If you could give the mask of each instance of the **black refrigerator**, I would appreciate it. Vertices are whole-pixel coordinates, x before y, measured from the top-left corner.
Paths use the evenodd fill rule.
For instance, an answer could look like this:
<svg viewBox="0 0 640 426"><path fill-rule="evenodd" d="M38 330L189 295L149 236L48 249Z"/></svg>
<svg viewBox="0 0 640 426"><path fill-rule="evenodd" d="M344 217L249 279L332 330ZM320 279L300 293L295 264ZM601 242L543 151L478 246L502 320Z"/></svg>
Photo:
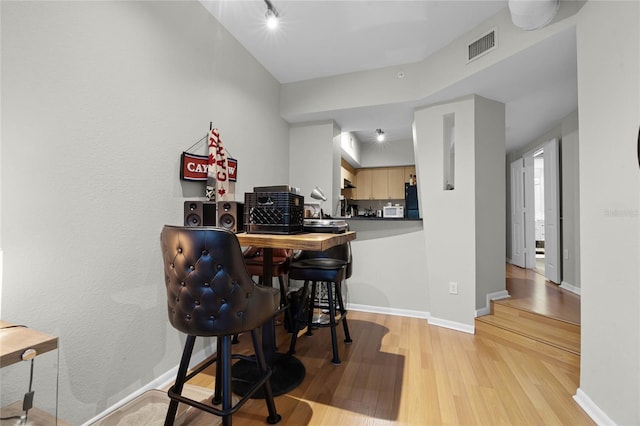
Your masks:
<svg viewBox="0 0 640 426"><path fill-rule="evenodd" d="M406 218L413 219L417 219L420 217L418 204L417 185L410 185L409 183L405 183L405 204Z"/></svg>

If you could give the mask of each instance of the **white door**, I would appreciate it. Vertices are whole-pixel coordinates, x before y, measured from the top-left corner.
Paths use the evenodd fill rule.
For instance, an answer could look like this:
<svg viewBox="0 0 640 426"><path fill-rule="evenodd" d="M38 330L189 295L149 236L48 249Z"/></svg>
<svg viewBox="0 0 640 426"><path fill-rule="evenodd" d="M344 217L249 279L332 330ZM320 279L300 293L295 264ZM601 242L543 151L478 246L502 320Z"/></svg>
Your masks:
<svg viewBox="0 0 640 426"><path fill-rule="evenodd" d="M525 226L524 193L524 163L522 158L511 163L511 222L512 226L511 233L511 263L522 268L526 268L525 255Z"/></svg>
<svg viewBox="0 0 640 426"><path fill-rule="evenodd" d="M535 267L536 263L536 251L535 228L535 211L534 180L534 151L524 154L524 193L525 225L525 258L526 268L530 269Z"/></svg>
<svg viewBox="0 0 640 426"><path fill-rule="evenodd" d="M545 237L545 275L547 279L555 283L560 283L561 279L560 215L559 214L559 151L557 138L544 144L544 187L545 221L544 227Z"/></svg>

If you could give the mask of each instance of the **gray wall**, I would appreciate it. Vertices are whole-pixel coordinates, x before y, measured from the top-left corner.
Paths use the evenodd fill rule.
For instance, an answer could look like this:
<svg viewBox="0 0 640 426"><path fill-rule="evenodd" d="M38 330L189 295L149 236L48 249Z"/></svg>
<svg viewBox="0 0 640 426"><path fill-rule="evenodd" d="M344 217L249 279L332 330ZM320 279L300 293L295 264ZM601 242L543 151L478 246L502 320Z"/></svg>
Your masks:
<svg viewBox="0 0 640 426"><path fill-rule="evenodd" d="M580 292L580 216L579 193L580 188L579 173L580 167L579 154L578 115L576 111L562 121L562 137L560 141L561 163L561 200L562 248L563 252L562 261L562 285L574 291Z"/></svg>
<svg viewBox="0 0 640 426"><path fill-rule="evenodd" d="M580 161L580 233L582 302L581 307L582 321L580 385L578 396L584 402L587 398L608 416L600 424L640 425L640 265L640 177L636 150L640 112L640 2L613 1L608 2L588 2L578 15L577 37Z"/></svg>
<svg viewBox="0 0 640 426"><path fill-rule="evenodd" d="M427 318L429 310L429 300L426 273L424 237L422 223L418 221L385 221L352 219L347 221L351 229L357 233L357 239L351 243L353 254L353 275L348 281L348 296L346 301L349 305L349 309Z"/></svg>
<svg viewBox="0 0 640 426"><path fill-rule="evenodd" d="M289 133L289 176L288 181L292 185L301 189L301 193L305 198L305 203L315 203L320 205L325 214L333 215L339 200L341 182L340 181L340 133L333 121L325 121L321 122L308 123L291 126ZM327 199L326 203L310 197L311 192L316 186L320 187Z"/></svg>
<svg viewBox="0 0 640 426"><path fill-rule="evenodd" d="M279 84L196 2L131 2L2 2L2 177L1 181L3 270L2 317L60 337L60 417L75 424L84 422L178 365L183 339L167 322L159 237L162 224L182 224L183 199L204 196L204 185L179 181L179 155L207 132L210 120L218 127L229 153L239 161L237 191L239 199L256 184L288 181L288 125L278 116Z"/></svg>
<svg viewBox="0 0 640 426"><path fill-rule="evenodd" d="M475 164L475 216L476 238L475 242L476 258L476 297L475 306L476 310L487 307L487 295L505 291L505 275L504 264L505 260L501 249L506 237L503 226L506 220L505 213L506 188L505 177L500 167L505 156L505 104L476 96L475 101L475 115L474 120L476 140L474 148Z"/></svg>
<svg viewBox="0 0 640 426"><path fill-rule="evenodd" d="M383 143L371 142L361 143L361 167L384 167L415 165L415 157L412 140L405 141L383 142Z"/></svg>

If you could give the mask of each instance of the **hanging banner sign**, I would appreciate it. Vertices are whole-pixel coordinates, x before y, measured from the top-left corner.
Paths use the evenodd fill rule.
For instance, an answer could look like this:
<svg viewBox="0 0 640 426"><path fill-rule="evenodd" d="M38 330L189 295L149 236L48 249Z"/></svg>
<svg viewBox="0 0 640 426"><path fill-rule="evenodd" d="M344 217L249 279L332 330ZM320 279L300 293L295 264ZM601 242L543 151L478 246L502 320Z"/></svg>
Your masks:
<svg viewBox="0 0 640 426"><path fill-rule="evenodd" d="M181 156L181 166L180 177L182 180L193 181L207 181L208 163L208 155L199 155L183 152ZM237 160L231 158L227 158L228 176L230 182L237 182Z"/></svg>
<svg viewBox="0 0 640 426"><path fill-rule="evenodd" d="M228 178L230 182L236 182L237 180L237 160L233 159L234 158L227 157Z"/></svg>
<svg viewBox="0 0 640 426"><path fill-rule="evenodd" d="M182 180L195 181L207 181L208 161L208 155L197 155L183 152L181 156L181 172L180 176Z"/></svg>

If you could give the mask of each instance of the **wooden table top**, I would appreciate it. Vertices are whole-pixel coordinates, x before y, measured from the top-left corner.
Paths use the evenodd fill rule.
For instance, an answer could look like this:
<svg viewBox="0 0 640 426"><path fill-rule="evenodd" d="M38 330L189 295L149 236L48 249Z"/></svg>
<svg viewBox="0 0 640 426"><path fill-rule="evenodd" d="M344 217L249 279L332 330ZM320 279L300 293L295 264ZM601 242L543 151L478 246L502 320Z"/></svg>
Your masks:
<svg viewBox="0 0 640 426"><path fill-rule="evenodd" d="M28 349L33 349L37 351L37 355L39 355L58 348L58 338L50 336L30 328L21 326L15 326L14 324L0 320L0 367L4 367L22 361L21 355Z"/></svg>
<svg viewBox="0 0 640 426"><path fill-rule="evenodd" d="M250 246L266 248L274 248L295 249L317 251L323 251L334 246L346 243L356 239L356 231L346 231L348 232L338 234L332 233L310 233L292 234L288 235L284 234L270 234L240 233L236 234L241 245L244 246Z"/></svg>

